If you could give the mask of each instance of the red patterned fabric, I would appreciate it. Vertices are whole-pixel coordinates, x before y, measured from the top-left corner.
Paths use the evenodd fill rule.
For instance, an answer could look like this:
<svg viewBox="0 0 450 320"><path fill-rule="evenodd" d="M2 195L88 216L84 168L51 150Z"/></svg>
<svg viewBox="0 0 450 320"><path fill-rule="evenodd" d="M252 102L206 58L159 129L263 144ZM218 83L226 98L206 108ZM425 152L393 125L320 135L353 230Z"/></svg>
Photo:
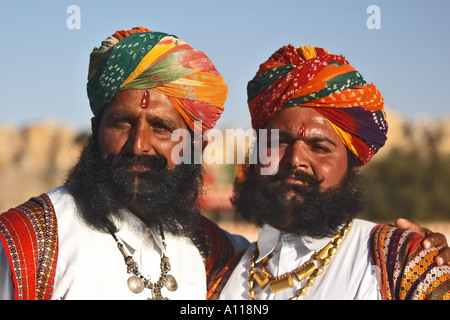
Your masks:
<svg viewBox="0 0 450 320"><path fill-rule="evenodd" d="M33 198L19 207L12 209L0 215L0 239L8 259L11 270L15 293L14 298L18 300L47 300L51 299L55 277L58 253L58 232L56 216L51 202L47 195L44 194L36 198Z"/></svg>

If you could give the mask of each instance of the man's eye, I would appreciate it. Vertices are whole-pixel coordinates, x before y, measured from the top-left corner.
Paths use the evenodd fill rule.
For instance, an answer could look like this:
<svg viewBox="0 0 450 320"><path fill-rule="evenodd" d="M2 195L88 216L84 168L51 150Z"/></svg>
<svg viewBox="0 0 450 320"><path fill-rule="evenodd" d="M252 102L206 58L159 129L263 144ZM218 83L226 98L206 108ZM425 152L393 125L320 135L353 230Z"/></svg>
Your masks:
<svg viewBox="0 0 450 320"><path fill-rule="evenodd" d="M279 139L269 139L267 142L267 147L270 148L278 148L284 145L287 145L287 142L284 141Z"/></svg>
<svg viewBox="0 0 450 320"><path fill-rule="evenodd" d="M171 134L172 132L171 128L163 124L154 124L153 126L153 130L161 134Z"/></svg>
<svg viewBox="0 0 450 320"><path fill-rule="evenodd" d="M322 145L316 144L317 145L312 145L312 149L318 152L325 153L327 153L331 151L326 147Z"/></svg>
<svg viewBox="0 0 450 320"><path fill-rule="evenodd" d="M167 126L159 124L160 125L155 125L155 126L157 129L170 131L170 130Z"/></svg>
<svg viewBox="0 0 450 320"><path fill-rule="evenodd" d="M280 140L278 141L278 145L280 148L284 148L290 145L290 142L285 140Z"/></svg>
<svg viewBox="0 0 450 320"><path fill-rule="evenodd" d="M125 119L117 119L113 121L112 125L117 128L127 128L131 126L131 124L129 120Z"/></svg>

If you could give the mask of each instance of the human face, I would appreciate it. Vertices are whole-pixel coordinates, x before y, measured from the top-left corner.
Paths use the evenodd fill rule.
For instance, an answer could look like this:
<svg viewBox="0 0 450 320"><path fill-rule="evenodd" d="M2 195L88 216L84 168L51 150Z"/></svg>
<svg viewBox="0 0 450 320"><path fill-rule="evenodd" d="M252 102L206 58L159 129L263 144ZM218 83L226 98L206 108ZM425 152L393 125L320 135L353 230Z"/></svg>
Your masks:
<svg viewBox="0 0 450 320"><path fill-rule="evenodd" d="M105 156L112 154L153 155L158 154L164 156L167 160L167 168L172 170L175 166L171 158L172 149L180 142L171 140L172 132L177 129L187 129L186 125L180 114L172 105L164 94L151 90L125 90L118 92L111 102L105 107L100 122L94 118L92 123L93 131L98 128L98 136L101 153ZM137 171L146 170L136 165L133 169Z"/></svg>
<svg viewBox="0 0 450 320"><path fill-rule="evenodd" d="M320 185L320 190L324 190L338 186L343 180L347 173L348 162L347 155L347 150L337 134L331 126L327 119L314 109L302 107L291 107L278 111L272 119L268 121L264 128L269 130L269 135L271 129L279 129L279 144L278 149L269 143L268 148L268 153L278 152L279 156L279 170L300 170L312 176L317 180L322 182ZM284 179L284 181L290 184L304 184L306 183L292 176ZM258 164L256 169L264 165Z"/></svg>

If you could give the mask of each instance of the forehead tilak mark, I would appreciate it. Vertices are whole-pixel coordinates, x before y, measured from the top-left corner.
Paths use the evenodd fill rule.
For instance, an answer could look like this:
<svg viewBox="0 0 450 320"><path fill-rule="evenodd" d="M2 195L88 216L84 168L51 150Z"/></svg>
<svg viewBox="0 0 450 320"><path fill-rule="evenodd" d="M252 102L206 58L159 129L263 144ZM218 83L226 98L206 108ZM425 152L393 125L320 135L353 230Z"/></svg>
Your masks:
<svg viewBox="0 0 450 320"><path fill-rule="evenodd" d="M306 131L306 127L305 123L302 123L298 131L298 135L301 136L305 136Z"/></svg>
<svg viewBox="0 0 450 320"><path fill-rule="evenodd" d="M141 101L140 107L143 109L147 109L149 105L149 93L148 91L144 91Z"/></svg>

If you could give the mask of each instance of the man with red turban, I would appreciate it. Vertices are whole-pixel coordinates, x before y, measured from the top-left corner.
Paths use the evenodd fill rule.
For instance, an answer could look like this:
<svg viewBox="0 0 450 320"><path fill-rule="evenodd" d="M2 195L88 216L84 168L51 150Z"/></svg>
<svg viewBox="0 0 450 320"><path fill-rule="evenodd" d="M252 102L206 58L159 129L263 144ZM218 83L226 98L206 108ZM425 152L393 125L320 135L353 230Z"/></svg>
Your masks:
<svg viewBox="0 0 450 320"><path fill-rule="evenodd" d="M0 220L0 299L205 299L207 279L224 266L238 248L246 247L249 243L241 237L233 237L208 220L201 217L198 198L202 185L201 165L174 164L171 154L178 141L172 141L172 131L183 129L193 132L195 123L201 124L203 131L214 127L222 112L227 93L227 85L206 54L193 48L175 36L142 28L117 31L91 52L87 88L90 105L94 116L92 120L92 135L78 162L69 175L67 183L2 214Z"/></svg>
<svg viewBox="0 0 450 320"><path fill-rule="evenodd" d="M252 126L257 130L262 127L280 110L294 106L310 107L325 117L341 139L344 144L362 164L366 164L375 153L384 145L388 128L384 111L384 101L382 95L374 85L366 82L360 73L353 68L343 56L330 54L324 49L307 46L296 48L290 45L279 50L266 62L261 65L257 74L248 86L249 107L252 118Z"/></svg>
<svg viewBox="0 0 450 320"><path fill-rule="evenodd" d="M369 84L341 55L334 55L323 49L309 46L297 48L290 45L281 48L262 64L256 75L248 84L248 102L254 130L269 130L268 154L278 154L278 171L271 175L260 175L261 163L248 166L242 178L236 181L233 203L242 216L260 227L259 239L231 261L209 288L210 299L381 299L450 299L450 265L436 265L437 250L421 248L423 237L412 231L355 219L364 206L360 188L355 181L357 169L368 162L386 141L387 126L383 98L375 85ZM272 143L279 136L279 143Z"/></svg>

